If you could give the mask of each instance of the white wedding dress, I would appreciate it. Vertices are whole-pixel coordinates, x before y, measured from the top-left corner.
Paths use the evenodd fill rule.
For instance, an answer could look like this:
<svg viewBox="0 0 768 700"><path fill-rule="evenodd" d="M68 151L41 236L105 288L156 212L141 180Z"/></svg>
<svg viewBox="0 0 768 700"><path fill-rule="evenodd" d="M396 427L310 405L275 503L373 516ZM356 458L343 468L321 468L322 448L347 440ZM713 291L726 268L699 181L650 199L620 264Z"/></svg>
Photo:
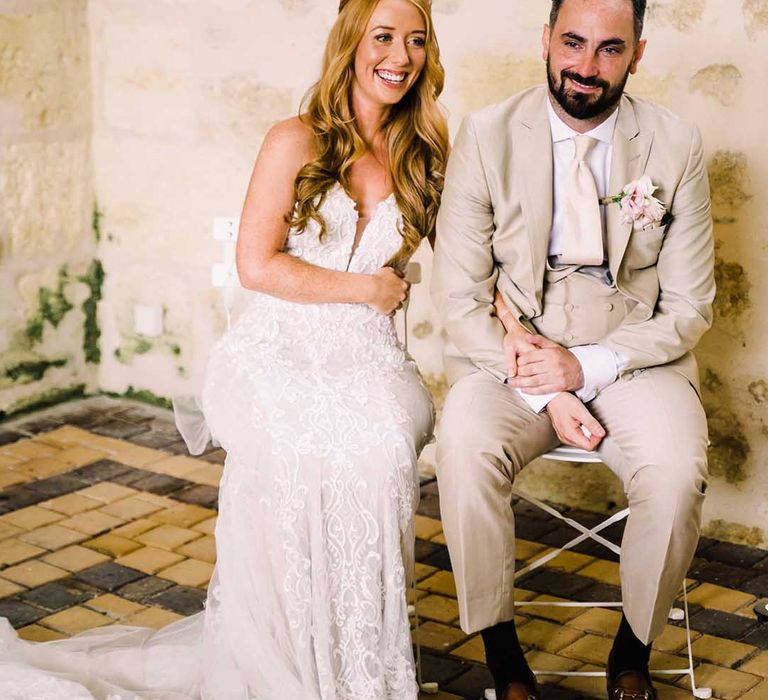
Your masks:
<svg viewBox="0 0 768 700"><path fill-rule="evenodd" d="M38 644L20 641L4 619L0 628L0 698L7 700L416 700L417 693L405 592L413 565L414 517L418 497L417 454L433 434L433 405L415 366L398 341L392 320L361 304L295 304L257 293L235 325L213 348L201 400L208 427L227 452L216 528L217 560L205 611L157 631L115 626L84 633L71 639ZM354 251L358 215L353 200L338 185L328 192L320 208L328 229L322 241L314 221L303 234L290 233L285 249L292 255L324 268L373 274L399 250L401 216L393 195L378 204Z"/></svg>

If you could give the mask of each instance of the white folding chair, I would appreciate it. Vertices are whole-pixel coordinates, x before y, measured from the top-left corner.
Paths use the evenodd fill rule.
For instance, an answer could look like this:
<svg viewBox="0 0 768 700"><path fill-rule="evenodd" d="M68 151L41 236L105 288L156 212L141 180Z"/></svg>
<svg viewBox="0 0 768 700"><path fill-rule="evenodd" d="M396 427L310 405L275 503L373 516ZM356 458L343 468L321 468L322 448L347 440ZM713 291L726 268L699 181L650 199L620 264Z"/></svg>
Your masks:
<svg viewBox="0 0 768 700"><path fill-rule="evenodd" d="M561 553L572 548L589 539L599 543L617 555L620 555L620 547L601 536L600 532L627 517L630 509L626 508L607 518L592 528L587 527L577 521L565 516L550 505L525 493L517 487L512 487L513 494L570 526L579 534L560 548L556 548L531 562L515 573L515 580L546 564L554 559ZM675 621L685 620L688 662L688 667L675 669L651 670L651 675L664 675L668 676L687 675L690 679L693 697L703 699L712 698L712 688L696 687L691 641L686 583L684 579L682 587L683 597L683 609L673 608L670 612L669 619ZM603 463L598 455L573 447L561 446L542 456L543 459L583 464L592 463ZM571 607L576 608L601 607L622 608L623 603L614 601L584 602L571 601L549 602L534 601L516 601L516 607ZM557 671L541 669L532 669L536 675L572 677L606 677L606 671ZM487 689L484 696L486 700L496 700L496 695L494 689Z"/></svg>

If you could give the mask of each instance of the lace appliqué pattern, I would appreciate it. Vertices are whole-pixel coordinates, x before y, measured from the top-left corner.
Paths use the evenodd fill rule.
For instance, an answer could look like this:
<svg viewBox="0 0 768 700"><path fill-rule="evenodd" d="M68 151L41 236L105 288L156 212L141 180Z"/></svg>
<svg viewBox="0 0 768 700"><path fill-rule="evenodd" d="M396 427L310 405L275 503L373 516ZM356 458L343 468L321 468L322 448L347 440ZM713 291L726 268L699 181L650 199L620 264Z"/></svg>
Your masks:
<svg viewBox="0 0 768 700"><path fill-rule="evenodd" d="M305 688L312 677L319 700L415 700L417 695L406 600L406 566L412 566L412 526L418 495L416 456L432 433L433 405L415 366L399 342L391 319L366 306L355 304L296 304L256 294L248 309L217 348L210 366L203 405L212 430L229 454L226 487L258 497L258 512L269 516L274 548L268 555L291 642L288 656ZM285 251L311 263L333 269L373 274L401 247L401 216L393 195L378 204L353 253L358 216L352 200L339 185L328 192L321 208L328 232L321 242L314 221L300 234L290 233ZM230 499L235 508L242 507L246 498Z"/></svg>

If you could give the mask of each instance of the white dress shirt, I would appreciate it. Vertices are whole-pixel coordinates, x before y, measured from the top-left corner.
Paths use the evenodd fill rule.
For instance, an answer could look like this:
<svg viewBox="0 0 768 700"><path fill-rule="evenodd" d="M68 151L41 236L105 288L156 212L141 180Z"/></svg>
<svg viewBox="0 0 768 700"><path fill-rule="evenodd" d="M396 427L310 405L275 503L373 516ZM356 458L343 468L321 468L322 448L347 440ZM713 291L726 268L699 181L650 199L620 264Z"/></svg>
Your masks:
<svg viewBox="0 0 768 700"><path fill-rule="evenodd" d="M575 142L571 139L578 134L559 118L548 100L547 105L553 144L553 222L550 236L549 257L560 255L562 248L562 234L568 171L575 154ZM574 354L581 365L584 376L584 386L575 392L576 396L585 403L595 398L598 392L615 381L622 366L621 358L608 348L598 344L571 347L570 351ZM618 108L609 118L586 134L597 141L588 156L588 163L594 177L600 198L608 195L613 137L618 115ZM540 412L558 393L534 395L518 390L522 397L534 411ZM604 247L606 251L606 215L605 206L601 205Z"/></svg>

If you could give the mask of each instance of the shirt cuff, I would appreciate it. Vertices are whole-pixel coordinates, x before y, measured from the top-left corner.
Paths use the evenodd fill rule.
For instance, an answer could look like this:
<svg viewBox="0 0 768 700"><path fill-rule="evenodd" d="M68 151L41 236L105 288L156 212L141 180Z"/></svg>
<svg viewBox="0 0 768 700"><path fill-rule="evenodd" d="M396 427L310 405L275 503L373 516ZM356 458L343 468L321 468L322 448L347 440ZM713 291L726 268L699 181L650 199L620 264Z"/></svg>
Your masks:
<svg viewBox="0 0 768 700"><path fill-rule="evenodd" d="M552 399L559 395L559 392L539 395L528 394L519 389L514 389L518 394L535 413L541 413Z"/></svg>
<svg viewBox="0 0 768 700"><path fill-rule="evenodd" d="M539 395L528 394L517 388L512 388L535 413L541 413L546 407L550 401L556 397L559 393L555 393ZM504 384L508 384L510 378L508 377L504 379Z"/></svg>
<svg viewBox="0 0 768 700"><path fill-rule="evenodd" d="M617 378L623 359L626 366L626 361L607 347L597 344L577 346L569 348L581 365L584 377L584 386L575 392L576 396L584 403L593 400L601 390L613 383Z"/></svg>

